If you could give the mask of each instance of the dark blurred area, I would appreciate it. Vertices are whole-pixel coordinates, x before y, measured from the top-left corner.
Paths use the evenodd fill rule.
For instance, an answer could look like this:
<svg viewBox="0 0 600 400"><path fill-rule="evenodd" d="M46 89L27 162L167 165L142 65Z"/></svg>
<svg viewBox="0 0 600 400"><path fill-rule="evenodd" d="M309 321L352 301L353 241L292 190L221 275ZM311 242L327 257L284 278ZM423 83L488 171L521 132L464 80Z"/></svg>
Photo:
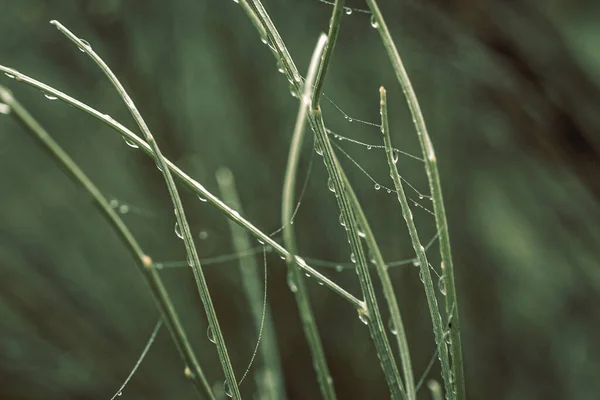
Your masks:
<svg viewBox="0 0 600 400"><path fill-rule="evenodd" d="M600 135L600 5L597 1L405 0L380 3L414 85L439 159L455 265L468 396L474 399L596 399L600 390L600 314L595 310L600 297ZM223 0L165 1L78 1L0 0L0 62L68 93L132 128L136 127L117 93L92 62L47 22L55 18L90 43L119 76L151 128L165 155L215 194L219 193L214 172L223 165L233 170L245 217L267 233L279 228L283 177L298 104L271 54L238 4ZM85 192L70 179L9 114L0 116L0 399L108 399L115 393L137 360L160 314L129 254ZM122 217L155 261L184 261L184 247L173 231L175 219L163 179L150 158L131 148L113 131L88 115L1 75L0 79L70 154L107 197L127 206ZM326 125L338 134L381 146L379 129L356 120L379 123L378 87L387 87L394 146L413 154L421 154L408 109L376 30L370 27L369 15L356 11L344 16L339 39L323 90L336 106L325 100L323 110ZM390 397L367 330L349 304L309 279L308 286L339 399L384 399ZM286 284L286 268L278 256L268 256L268 290L289 399L317 399L320 395L293 296ZM348 263L349 251L323 163L316 157L295 225L301 256ZM237 376L243 374L257 341L235 261L204 267ZM142 365L123 392L123 399L193 399L196 395L167 331L163 329ZM413 252L396 197L374 187L373 181L340 153L343 166L351 179L388 261L412 258ZM264 0L264 4L303 74L319 34L327 29L332 7L317 0ZM435 349L429 314L417 268L410 264L390 269L404 318L416 377L420 377ZM224 379L215 348L206 337L206 320L189 268L172 268L161 271L210 382L218 389ZM181 186L182 196L201 258L234 252L226 218ZM343 141L339 145L380 184L392 187L383 152ZM401 174L419 191L428 193L423 163L402 155L398 163ZM435 235L434 219L425 210L413 209L423 242ZM355 272L322 270L354 294L360 292ZM305 140L298 186L308 171L313 140ZM255 385L250 379L240 387L245 398L253 398ZM440 265L437 243L428 251L434 266ZM349 6L365 9L364 2L347 0ZM430 399L426 385L419 391L419 398ZM437 364L428 378L440 379Z"/></svg>

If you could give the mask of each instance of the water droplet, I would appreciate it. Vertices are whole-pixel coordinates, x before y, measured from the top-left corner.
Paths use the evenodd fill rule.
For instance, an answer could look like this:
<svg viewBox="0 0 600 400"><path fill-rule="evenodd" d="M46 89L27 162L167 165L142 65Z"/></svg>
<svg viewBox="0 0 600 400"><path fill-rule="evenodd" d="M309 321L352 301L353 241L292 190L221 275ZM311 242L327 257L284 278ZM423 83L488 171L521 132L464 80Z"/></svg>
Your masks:
<svg viewBox="0 0 600 400"><path fill-rule="evenodd" d="M344 7L344 11L346 14L347 15L351 15L353 11L350 7Z"/></svg>
<svg viewBox="0 0 600 400"><path fill-rule="evenodd" d="M417 267L420 266L420 260L419 262L418 258L414 258L412 261L413 266Z"/></svg>
<svg viewBox="0 0 600 400"><path fill-rule="evenodd" d="M366 233L362 230L359 228L358 227L357 232L358 236L362 238L365 238L366 237Z"/></svg>
<svg viewBox="0 0 600 400"><path fill-rule="evenodd" d="M350 256L350 260L351 258L352 263L356 263L357 262L356 257L354 253L351 253Z"/></svg>
<svg viewBox="0 0 600 400"><path fill-rule="evenodd" d="M201 230L198 235L199 239L202 240L206 240L208 238L209 234L207 231L203 230Z"/></svg>
<svg viewBox="0 0 600 400"><path fill-rule="evenodd" d="M381 186L379 185L381 184L375 183L374 188L376 190L380 190Z"/></svg>
<svg viewBox="0 0 600 400"><path fill-rule="evenodd" d="M391 317L388 324L389 326L390 333L395 336L397 335L397 330L393 321Z"/></svg>
<svg viewBox="0 0 600 400"><path fill-rule="evenodd" d="M51 100L52 101L57 99L57 97L51 94L44 92L43 91L44 97L45 97L49 100Z"/></svg>
<svg viewBox="0 0 600 400"><path fill-rule="evenodd" d="M295 293L298 291L298 287L295 279L293 274L291 270L289 270L287 276L287 283L290 290L294 293Z"/></svg>
<svg viewBox="0 0 600 400"><path fill-rule="evenodd" d="M192 255L188 255L186 260L188 265L191 267L193 266L193 259Z"/></svg>
<svg viewBox="0 0 600 400"><path fill-rule="evenodd" d="M123 204L119 206L119 212L122 214L126 214L128 213L130 209L128 205L124 204Z"/></svg>
<svg viewBox="0 0 600 400"><path fill-rule="evenodd" d="M118 397L122 396L122 392L120 390L117 394L117 396L120 396Z"/></svg>
<svg viewBox="0 0 600 400"><path fill-rule="evenodd" d="M80 38L79 40L83 46L78 46L80 51L82 52L86 52L86 50L90 50L92 49L90 43L85 40Z"/></svg>
<svg viewBox="0 0 600 400"><path fill-rule="evenodd" d="M353 122L353 118L349 117L347 118L348 122Z"/></svg>
<svg viewBox="0 0 600 400"><path fill-rule="evenodd" d="M300 96L295 84L291 83L290 84L289 88L290 90L290 94L295 98L299 98Z"/></svg>
<svg viewBox="0 0 600 400"><path fill-rule="evenodd" d="M330 177L328 180L328 188L330 191L335 193L335 189L333 180Z"/></svg>
<svg viewBox="0 0 600 400"><path fill-rule="evenodd" d="M0 103L0 114L9 115L11 111L11 107L9 105L2 103Z"/></svg>
<svg viewBox="0 0 600 400"><path fill-rule="evenodd" d="M323 154L323 150L318 140L316 141L315 142L315 146L314 144L315 150L317 154L322 156Z"/></svg>
<svg viewBox="0 0 600 400"><path fill-rule="evenodd" d="M7 71L4 73L7 77L11 79L15 79L17 72L17 71L13 69L9 69L9 71Z"/></svg>
<svg viewBox="0 0 600 400"><path fill-rule="evenodd" d="M210 325L209 325L207 329L207 336L210 342L215 343L216 343L216 340L214 334Z"/></svg>
<svg viewBox="0 0 600 400"><path fill-rule="evenodd" d="M231 388L227 380L225 380L223 387L224 392L227 397L233 397L232 389Z"/></svg>
<svg viewBox="0 0 600 400"><path fill-rule="evenodd" d="M444 277L444 275L442 275L439 279L438 284L439 290L441 294L445 296L447 292L446 291L446 285Z"/></svg>
<svg viewBox="0 0 600 400"><path fill-rule="evenodd" d="M342 272L344 268L343 267L343 266L339 264L335 266L335 270L338 272Z"/></svg>
<svg viewBox="0 0 600 400"><path fill-rule="evenodd" d="M322 286L325 284L321 281L317 281L318 285Z"/></svg>
<svg viewBox="0 0 600 400"><path fill-rule="evenodd" d="M283 74L284 73L285 73L284 67L281 59L277 61L277 68L278 72Z"/></svg>
<svg viewBox="0 0 600 400"><path fill-rule="evenodd" d="M371 145L367 145L367 150L371 150L372 148L372 146Z"/></svg>
<svg viewBox="0 0 600 400"><path fill-rule="evenodd" d="M307 272L305 272L305 276L308 278L311 278L311 275Z"/></svg>
<svg viewBox="0 0 600 400"><path fill-rule="evenodd" d="M421 200L425 197L421 194L419 194L418 198L419 196L419 200L420 198Z"/></svg>
<svg viewBox="0 0 600 400"><path fill-rule="evenodd" d="M233 0L234 3L239 4L239 0Z"/></svg>
<svg viewBox="0 0 600 400"><path fill-rule="evenodd" d="M370 19L370 23L371 27L376 28L378 28L379 25L375 17L375 15L372 15Z"/></svg>
<svg viewBox="0 0 600 400"><path fill-rule="evenodd" d="M345 227L346 226L343 214L340 214L339 219L340 225Z"/></svg>
<svg viewBox="0 0 600 400"><path fill-rule="evenodd" d="M358 312L359 319L364 325L368 325L369 322L367 314L365 310L363 309L359 309Z"/></svg>
<svg viewBox="0 0 600 400"><path fill-rule="evenodd" d="M124 142L130 147L136 149L140 147L134 142L127 139L124 139Z"/></svg>
<svg viewBox="0 0 600 400"><path fill-rule="evenodd" d="M392 161L395 165L396 164L399 158L399 153L395 150L393 150L392 153Z"/></svg>
<svg viewBox="0 0 600 400"><path fill-rule="evenodd" d="M180 227L178 222L176 222L175 225L174 231L178 238L183 239L183 235Z"/></svg>

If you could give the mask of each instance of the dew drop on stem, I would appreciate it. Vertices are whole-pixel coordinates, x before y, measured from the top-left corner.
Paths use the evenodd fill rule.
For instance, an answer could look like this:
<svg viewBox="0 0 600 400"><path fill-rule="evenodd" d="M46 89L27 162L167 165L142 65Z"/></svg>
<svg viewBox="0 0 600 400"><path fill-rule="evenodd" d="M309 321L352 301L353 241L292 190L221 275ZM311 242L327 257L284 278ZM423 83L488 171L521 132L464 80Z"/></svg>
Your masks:
<svg viewBox="0 0 600 400"><path fill-rule="evenodd" d="M352 263L356 263L357 261L356 257L354 253L352 253L350 254L350 258L352 262Z"/></svg>
<svg viewBox="0 0 600 400"><path fill-rule="evenodd" d="M350 7L344 7L344 11L346 15L351 15L353 11Z"/></svg>
<svg viewBox="0 0 600 400"><path fill-rule="evenodd" d="M331 192L335 193L335 187L332 179L330 177L328 180L328 188Z"/></svg>
<svg viewBox="0 0 600 400"><path fill-rule="evenodd" d="M446 285L444 277L444 275L442 275L439 279L438 284L439 290L441 294L445 296L446 294Z"/></svg>
<svg viewBox="0 0 600 400"><path fill-rule="evenodd" d="M371 27L376 28L378 28L379 25L375 17L375 15L372 15L370 19L370 23Z"/></svg>
<svg viewBox="0 0 600 400"><path fill-rule="evenodd" d="M374 189L376 190L380 190L381 188L380 184L376 183L374 185Z"/></svg>
<svg viewBox="0 0 600 400"><path fill-rule="evenodd" d="M183 235L180 227L178 222L175 223L175 227L174 229L175 233L178 238L183 239Z"/></svg>
<svg viewBox="0 0 600 400"><path fill-rule="evenodd" d="M209 325L207 329L207 336L209 341L213 343L216 343L216 340L214 334L210 325Z"/></svg>
<svg viewBox="0 0 600 400"><path fill-rule="evenodd" d="M126 144L128 146L135 149L139 148L139 146L134 142L127 139L124 139L124 141Z"/></svg>
<svg viewBox="0 0 600 400"><path fill-rule="evenodd" d="M49 100L54 101L52 100L57 100L57 97L51 94L44 92L43 93L44 97Z"/></svg>
<svg viewBox="0 0 600 400"><path fill-rule="evenodd" d="M90 43L85 40L80 38L79 40L83 46L79 46L78 44L78 47L81 52L85 52L92 49Z"/></svg>
<svg viewBox="0 0 600 400"><path fill-rule="evenodd" d="M399 155L397 151L395 150L393 150L392 153L392 161L395 165L398 161Z"/></svg>
<svg viewBox="0 0 600 400"><path fill-rule="evenodd" d="M227 397L233 397L232 389L231 388L227 380L225 380L223 387L224 392Z"/></svg>
<svg viewBox="0 0 600 400"><path fill-rule="evenodd" d="M395 336L397 335L397 330L394 323L392 319L390 318L388 323L389 327L390 333Z"/></svg>
<svg viewBox="0 0 600 400"><path fill-rule="evenodd" d="M290 270L287 275L287 283L290 290L294 293L295 293L298 291L298 287L294 276L291 270Z"/></svg>
<svg viewBox="0 0 600 400"><path fill-rule="evenodd" d="M203 197L200 195L197 196L200 201L203 202L207 202L207 199Z"/></svg>
<svg viewBox="0 0 600 400"><path fill-rule="evenodd" d="M369 321L367 314L364 309L359 309L358 312L359 319L364 325L368 325Z"/></svg>

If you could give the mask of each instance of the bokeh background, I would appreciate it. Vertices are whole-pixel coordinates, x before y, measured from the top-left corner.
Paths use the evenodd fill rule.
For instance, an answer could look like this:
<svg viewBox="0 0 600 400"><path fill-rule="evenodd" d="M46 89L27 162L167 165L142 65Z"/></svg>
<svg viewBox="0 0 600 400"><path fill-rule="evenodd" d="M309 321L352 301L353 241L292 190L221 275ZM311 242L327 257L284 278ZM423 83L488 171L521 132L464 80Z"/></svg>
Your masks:
<svg viewBox="0 0 600 400"><path fill-rule="evenodd" d="M454 255L468 395L474 399L596 399L600 388L600 316L596 306L600 298L600 173L600 44L599 3L593 0L479 1L380 1L419 97L438 154ZM220 0L158 1L80 1L0 0L0 61L79 98L132 128L136 127L119 97L95 65L47 22L55 18L91 44L127 86L167 157L216 194L215 171L225 166L234 173L245 217L269 233L279 227L283 176L297 105L269 50L236 2ZM72 182L10 115L0 115L0 399L110 399L138 359L159 314L128 252L82 190ZM115 204L127 206L123 218L154 261L184 261L184 248L172 230L175 220L161 175L147 156L127 146L117 134L93 118L0 75L0 84L9 88ZM394 146L419 155L416 137L402 93L368 14L355 11L343 18L340 37L323 90L336 105L324 102L324 121L337 133L379 146L379 130L355 119L378 123L378 87L387 87ZM313 281L307 282L339 399L383 399L389 396L368 332L349 305ZM283 262L272 253L268 258L268 292L289 399L319 399L318 388ZM349 252L323 165L316 157L295 223L301 255L340 263L349 261ZM204 267L236 372L240 376L252 356L256 335L235 260ZM122 393L126 399L189 399L196 397L167 331L163 329L137 373ZM387 261L410 259L413 253L395 196L374 188L374 182L340 152L341 159L369 217ZM300 71L305 71L319 33L327 29L331 6L315 0L264 0ZM420 377L435 350L431 325L418 270L409 263L391 270L407 331L416 377ZM224 380L214 347L207 339L205 318L189 268L165 268L161 273L175 301L201 363L217 393ZM221 214L182 187L182 195L201 258L233 253L228 221ZM391 186L383 152L342 141L337 143L381 185ZM402 155L398 165L403 176L421 192L428 191L422 163ZM322 270L353 293L360 293L355 273L328 268ZM424 242L435 234L432 216L416 207L415 217ZM306 140L298 185L305 179L312 156L311 140ZM252 398L256 387L251 378L241 386L244 398ZM440 264L436 243L429 252L435 267ZM367 5L357 0L347 5L363 9ZM428 378L440 379L437 364ZM430 209L428 200L408 194ZM431 398L425 386L418 398Z"/></svg>

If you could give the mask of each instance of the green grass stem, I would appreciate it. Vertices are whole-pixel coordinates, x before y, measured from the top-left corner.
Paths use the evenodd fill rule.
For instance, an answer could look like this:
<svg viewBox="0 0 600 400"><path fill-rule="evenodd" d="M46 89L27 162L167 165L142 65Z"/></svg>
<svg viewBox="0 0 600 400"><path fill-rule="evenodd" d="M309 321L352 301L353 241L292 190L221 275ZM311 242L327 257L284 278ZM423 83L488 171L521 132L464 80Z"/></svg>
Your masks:
<svg viewBox="0 0 600 400"><path fill-rule="evenodd" d="M143 250L124 222L95 185L62 148L27 110L18 102L8 90L0 86L0 100L10 107L10 113L26 130L35 139L40 143L47 152L63 169L66 173L92 197L102 214L112 226L120 239L132 255L140 272L150 289L158 308L185 365L185 371L191 371L187 375L201 394L211 399L214 398L209 384L195 356L185 331L167 291L151 259Z"/></svg>
<svg viewBox="0 0 600 400"><path fill-rule="evenodd" d="M419 261L420 277L424 285L428 305L433 325L433 329L436 343L439 349L442 371L442 375L449 398L454 398L452 391L452 380L448 350L445 341L445 334L444 325L439 311L435 288L431 276L428 259L424 248L421 243L413 218L412 212L405 194L400 176L399 176L396 165L398 155L394 151L391 143L387 110L387 98L385 89L381 86L380 91L380 108L382 123L382 130L387 159L390 170L399 202L402 209L402 213L408 229L413 247Z"/></svg>
<svg viewBox="0 0 600 400"><path fill-rule="evenodd" d="M303 273L293 261L293 257L297 254L296 238L294 228L291 222L294 210L294 197L298 165L305 129L307 112L311 100L312 90L323 49L326 45L326 36L322 34L313 53L300 103L290 146L283 188L282 203L282 219L284 244L290 253L290 257L286 259L288 266L288 283L294 294L305 334L310 349L314 367L321 392L323 398L328 400L336 398L333 382L329 371L320 337L310 302Z"/></svg>
<svg viewBox="0 0 600 400"><path fill-rule="evenodd" d="M262 373L256 376L259 399L272 400L285 399L285 388L274 323L268 304L264 304L263 292L266 288L266 280L264 290L261 284L262 276L261 271L254 257L241 257L239 263L242 285L247 298L256 332L260 334L261 325L263 326L261 343L258 349L262 363ZM236 188L233 175L229 169L223 167L217 170L216 176L223 200L236 209L241 210L241 203ZM243 228L228 219L234 249L236 253L242 253L252 246L249 235ZM263 324L263 310L265 312Z"/></svg>
<svg viewBox="0 0 600 400"><path fill-rule="evenodd" d="M226 393L236 400L241 398L234 371L228 354L226 345L223 337L205 278L200 264L198 255L181 200L173 178L158 145L145 121L139 112L133 101L116 76L107 65L93 50L89 43L84 42L57 21L50 21L53 25L93 60L109 79L123 100L144 136L146 141L152 149L156 163L164 178L174 208L176 220L184 242L188 260L191 265L196 282L198 291L206 312L209 325L214 336L215 342L226 380Z"/></svg>

